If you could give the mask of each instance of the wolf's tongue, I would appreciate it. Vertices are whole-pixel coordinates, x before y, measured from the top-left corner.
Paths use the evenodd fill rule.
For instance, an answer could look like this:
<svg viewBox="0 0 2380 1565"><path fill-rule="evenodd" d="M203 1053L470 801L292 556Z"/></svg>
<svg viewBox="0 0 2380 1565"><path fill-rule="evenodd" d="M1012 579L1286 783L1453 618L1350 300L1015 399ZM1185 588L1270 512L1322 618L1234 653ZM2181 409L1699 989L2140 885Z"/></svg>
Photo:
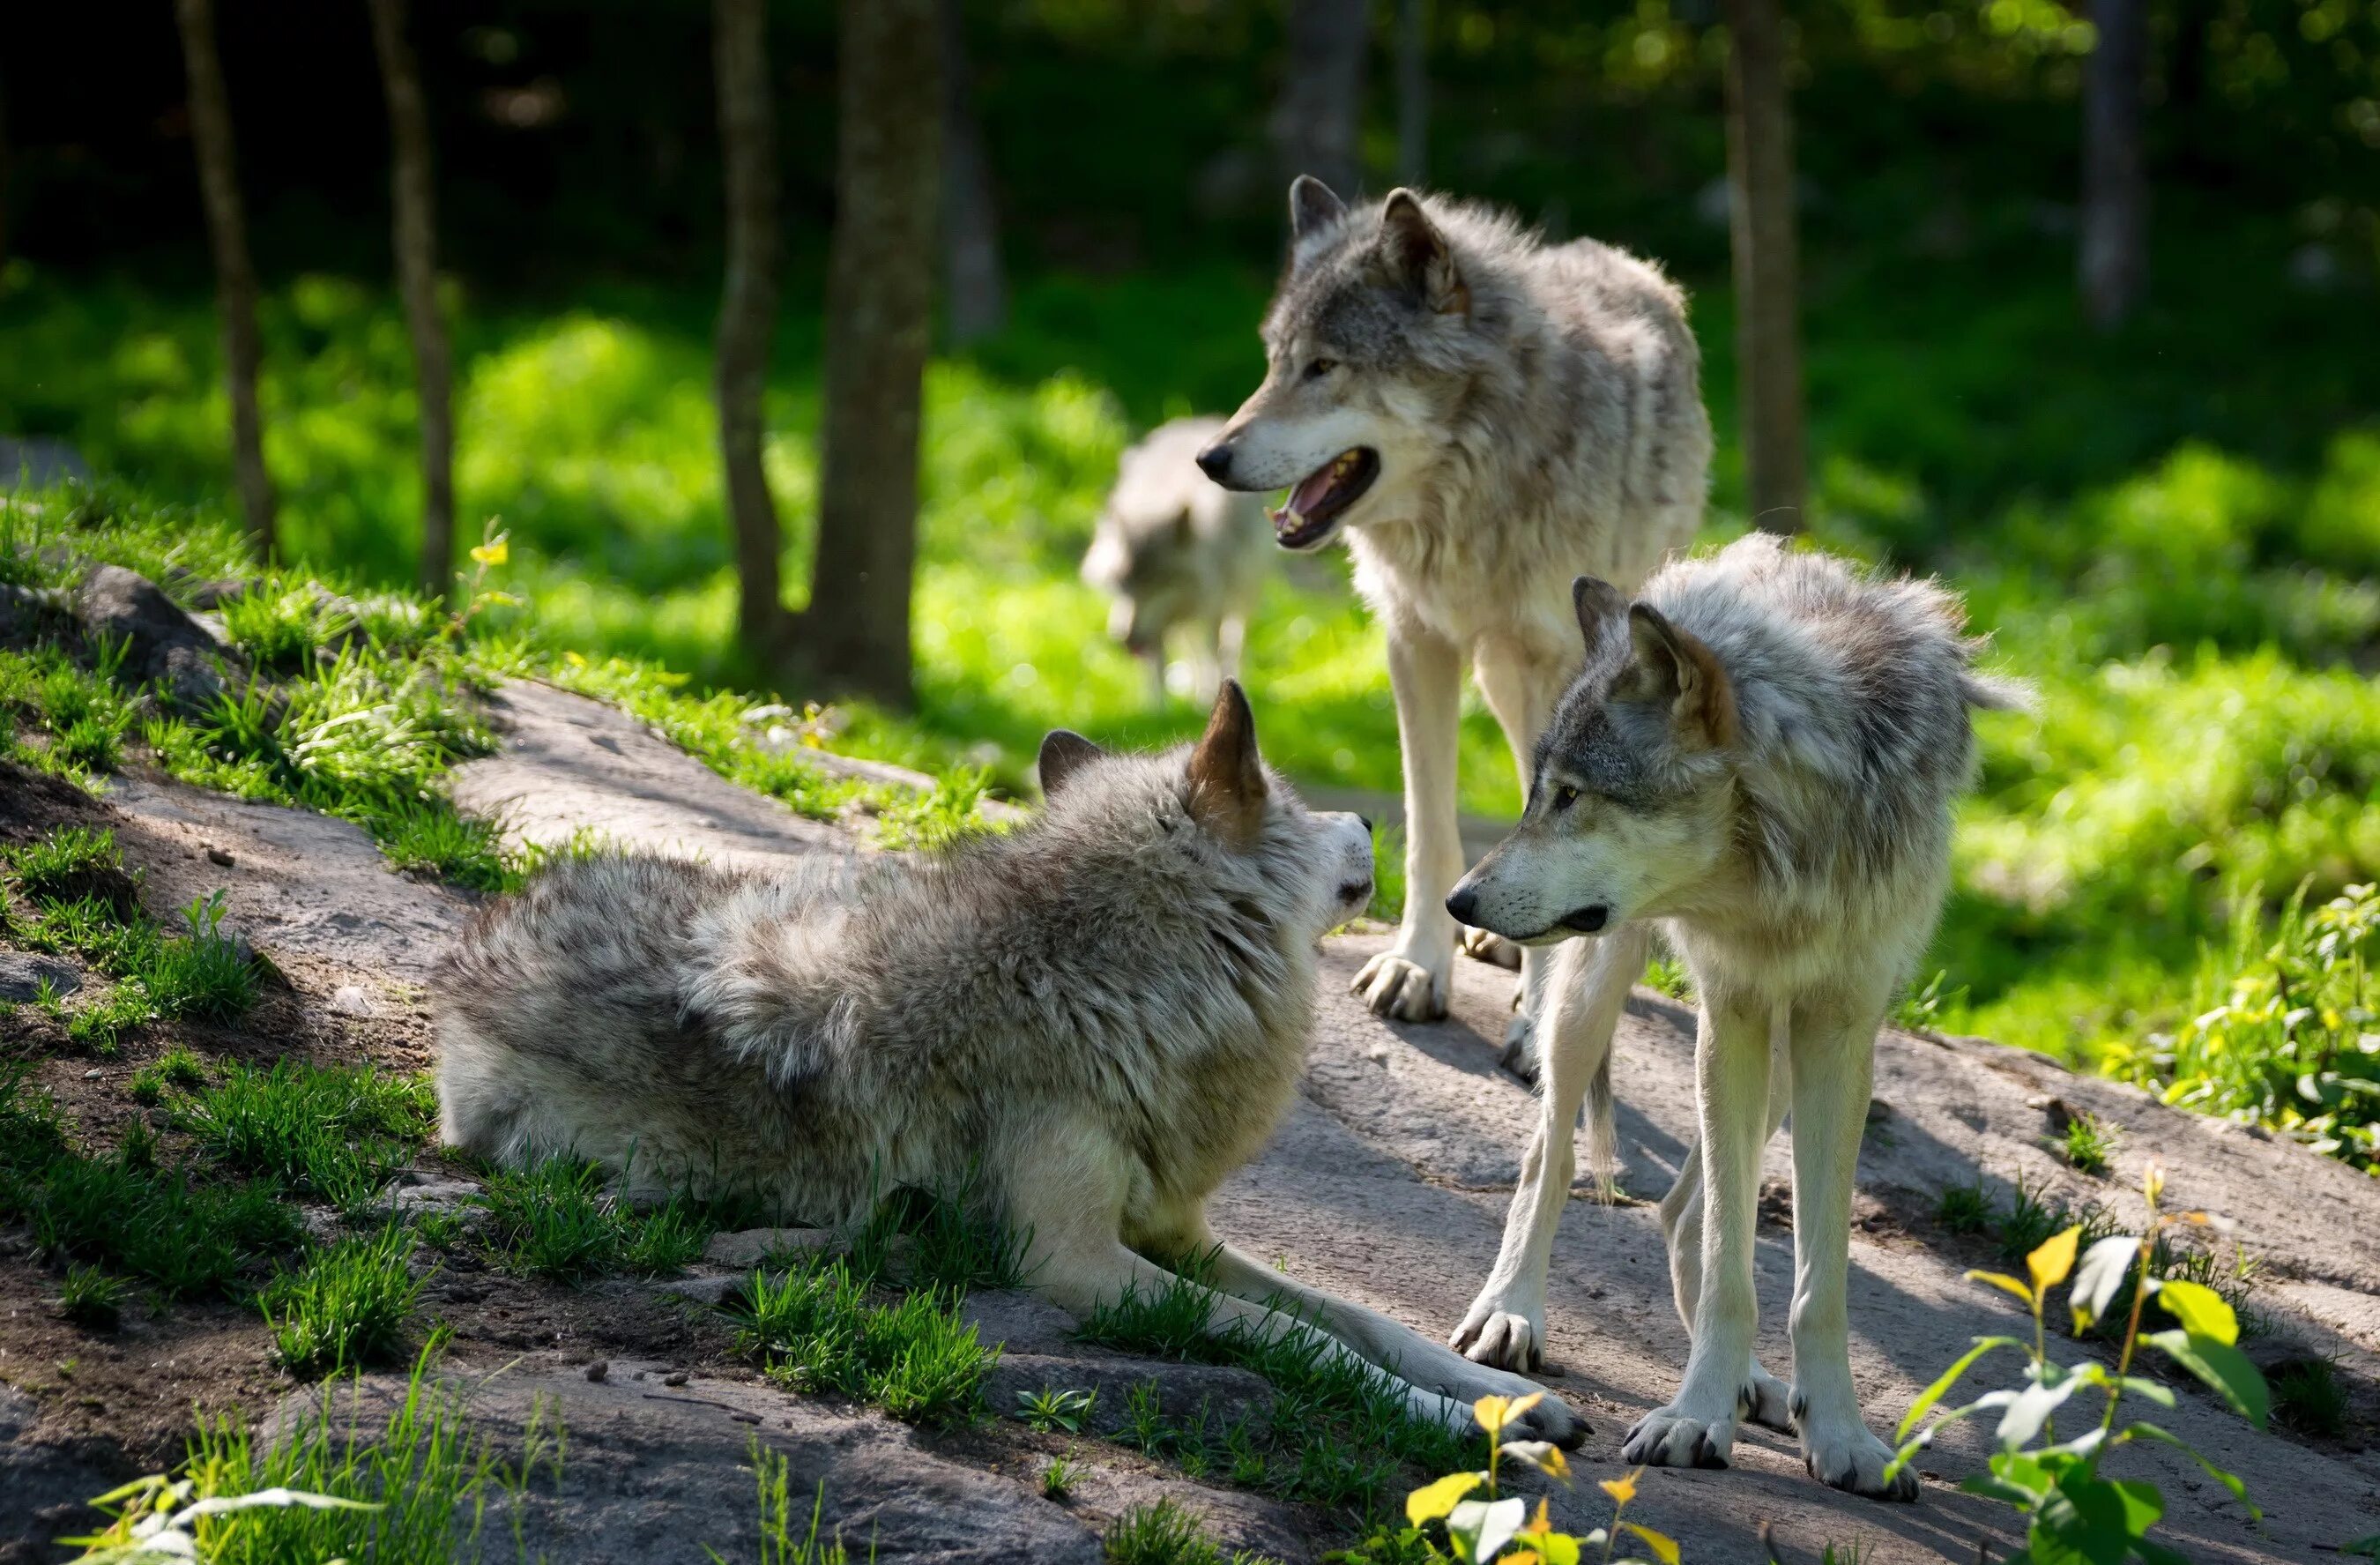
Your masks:
<svg viewBox="0 0 2380 1565"><path fill-rule="evenodd" d="M1286 508L1301 516L1311 515L1332 488L1336 481L1338 466L1335 462L1317 471L1299 483L1291 495Z"/></svg>

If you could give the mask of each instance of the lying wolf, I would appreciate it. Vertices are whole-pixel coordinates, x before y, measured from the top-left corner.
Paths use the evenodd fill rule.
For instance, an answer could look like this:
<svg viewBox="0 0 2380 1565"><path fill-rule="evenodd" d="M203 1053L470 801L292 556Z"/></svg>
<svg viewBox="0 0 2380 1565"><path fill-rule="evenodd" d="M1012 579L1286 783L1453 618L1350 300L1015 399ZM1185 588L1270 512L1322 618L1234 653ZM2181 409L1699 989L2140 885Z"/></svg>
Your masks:
<svg viewBox="0 0 2380 1565"><path fill-rule="evenodd" d="M1083 580L1111 595L1111 637L1150 664L1154 701L1165 695L1168 641L1188 645L1190 688L1200 701L1212 701L1224 679L1237 677L1246 624L1257 603L1273 550L1262 499L1220 489L1199 471L1195 458L1223 427L1219 418L1183 418L1160 426L1124 452L1081 568Z"/></svg>
<svg viewBox="0 0 2380 1565"><path fill-rule="evenodd" d="M1495 1269L1452 1339L1476 1360L1524 1368L1541 1353L1548 1258L1572 1174L1572 1129L1585 1097L1598 1165L1611 1144L1608 1058L1621 991L1642 965L1641 943L1603 933L1657 920L1690 968L1700 1009L1697 1057L1701 1137L1661 1206L1677 1304L1693 1341L1682 1388L1629 1433L1623 1460L1670 1465L1725 1465L1739 1417L1797 1430L1808 1470L1831 1486L1881 1498L1913 1498L1914 1476L1883 1477L1892 1451L1864 1424L1849 1368L1845 1291L1852 1180L1870 1097L1874 1042L1887 1008L1929 941L1947 883L1952 803L1972 773L1971 709L2017 705L2022 691L1977 674L1957 602L1929 582L1880 580L1758 534L1655 574L1635 604L1607 582L1581 578L1573 597L1588 660L1536 749L1525 817L1448 899L1452 916L1535 947L1570 941L1550 975L1542 1026L1545 1096ZM1794 1380L1791 1393L1755 1361L1754 1237L1761 1149L1789 1107L1792 1118L1795 1278L1790 1316Z"/></svg>
<svg viewBox="0 0 2380 1565"><path fill-rule="evenodd" d="M1310 813L1262 764L1244 694L1227 682L1196 747L1153 757L1113 755L1062 729L1044 740L1039 763L1049 806L1032 824L930 859L821 857L787 872L732 872L634 856L557 864L476 922L441 968L438 1085L444 1141L506 1164L567 1151L610 1167L633 1196L719 1186L759 1191L790 1215L824 1226L853 1223L887 1190L974 1188L990 1215L1025 1238L1028 1286L1075 1314L1172 1281L1160 1262L1214 1253L1212 1319L1355 1354L1402 1377L1414 1410L1463 1427L1477 1397L1537 1389L1518 1375L1478 1365L1366 1309L1331 1299L1218 1243L1203 1210L1208 1194L1264 1145L1293 1096L1311 1024L1318 938L1367 904L1372 876L1368 827L1354 814ZM1542 1437L1574 1443L1585 1426L1550 1398L1534 1414Z"/></svg>
<svg viewBox="0 0 2380 1565"><path fill-rule="evenodd" d="M1283 547L1311 550L1345 530L1360 592L1383 621L1403 754L1408 892L1397 941L1363 969L1354 985L1378 1013L1419 1021L1444 1016L1458 929L1442 901L1464 866L1456 814L1460 682L1467 662L1525 777L1537 737L1579 660L1566 583L1582 572L1631 586L1696 532L1706 501L1712 434L1698 392L1699 358L1680 290L1649 263L1590 239L1548 247L1499 212L1406 190L1351 210L1318 180L1303 177L1291 187L1292 254L1264 325L1269 374L1199 460L1211 478L1235 490L1291 489L1274 524ZM1538 958L1524 961L1523 1005L1507 1045L1507 1064L1524 1062ZM1475 935L1474 953L1509 960L1513 953Z"/></svg>

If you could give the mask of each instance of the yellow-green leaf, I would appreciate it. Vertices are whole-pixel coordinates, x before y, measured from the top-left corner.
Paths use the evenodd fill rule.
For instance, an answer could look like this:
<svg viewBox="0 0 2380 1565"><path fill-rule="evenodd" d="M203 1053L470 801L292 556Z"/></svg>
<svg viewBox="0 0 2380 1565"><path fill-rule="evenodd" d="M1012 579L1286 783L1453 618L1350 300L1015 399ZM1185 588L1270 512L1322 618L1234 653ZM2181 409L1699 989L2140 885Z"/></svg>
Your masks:
<svg viewBox="0 0 2380 1565"><path fill-rule="evenodd" d="M1493 1395L1479 1399L1474 1405L1475 1417L1482 1429L1494 1435L1543 1400L1544 1393L1536 1392L1514 1399Z"/></svg>
<svg viewBox="0 0 2380 1565"><path fill-rule="evenodd" d="M1964 1274L1967 1279L1985 1283L2000 1289L2015 1296L2030 1308L2034 1302L2034 1295L2033 1290L2022 1281L2008 1274L1978 1270L1971 1270Z"/></svg>
<svg viewBox="0 0 2380 1565"><path fill-rule="evenodd" d="M1410 1493L1404 1509L1410 1524L1418 1527L1428 1522L1445 1517L1463 1498L1488 1479L1485 1472L1459 1472L1442 1477Z"/></svg>
<svg viewBox="0 0 2380 1565"><path fill-rule="evenodd" d="M1652 1550L1662 1565L1680 1565L1681 1552L1677 1543L1667 1535L1650 1528L1633 1522L1622 1522L1623 1526L1635 1534Z"/></svg>
<svg viewBox="0 0 2380 1565"><path fill-rule="evenodd" d="M1612 1500L1616 1506L1623 1506L1632 1501L1636 1494L1637 1482L1644 1469L1640 1467L1621 1477L1600 1482L1599 1486Z"/></svg>
<svg viewBox="0 0 2380 1565"><path fill-rule="evenodd" d="M2048 1290L2065 1279L2075 1263L2082 1229L2078 1224L2059 1232L2045 1241L2025 1258L2035 1296L2046 1296Z"/></svg>
<svg viewBox="0 0 2380 1565"><path fill-rule="evenodd" d="M484 544L471 547L469 554L473 560L484 566L494 567L504 565L508 558L508 541L504 534L498 534Z"/></svg>
<svg viewBox="0 0 2380 1565"><path fill-rule="evenodd" d="M2233 1307L2213 1290L2203 1285L2180 1279L2168 1279L2156 1292L2157 1302L2177 1317L2190 1334L2213 1339L2228 1346L2237 1344L2238 1324Z"/></svg>

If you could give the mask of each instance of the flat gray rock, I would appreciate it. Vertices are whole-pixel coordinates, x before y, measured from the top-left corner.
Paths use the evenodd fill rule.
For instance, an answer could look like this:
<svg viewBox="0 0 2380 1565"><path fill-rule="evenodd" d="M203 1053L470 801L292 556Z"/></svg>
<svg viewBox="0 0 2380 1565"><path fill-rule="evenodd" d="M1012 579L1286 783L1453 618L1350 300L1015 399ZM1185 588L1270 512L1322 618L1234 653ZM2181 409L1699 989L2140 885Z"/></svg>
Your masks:
<svg viewBox="0 0 2380 1565"><path fill-rule="evenodd" d="M37 1000L45 985L58 997L69 996L81 987L81 980L74 966L57 959L35 954L0 950L0 1002L29 1003Z"/></svg>
<svg viewBox="0 0 2380 1565"><path fill-rule="evenodd" d="M451 797L462 812L498 823L507 844L559 848L584 831L607 845L724 864L766 865L822 850L848 850L854 839L833 827L798 816L780 802L733 784L618 708L540 683L509 679L491 703L490 715L504 737L499 753L466 764L451 776Z"/></svg>

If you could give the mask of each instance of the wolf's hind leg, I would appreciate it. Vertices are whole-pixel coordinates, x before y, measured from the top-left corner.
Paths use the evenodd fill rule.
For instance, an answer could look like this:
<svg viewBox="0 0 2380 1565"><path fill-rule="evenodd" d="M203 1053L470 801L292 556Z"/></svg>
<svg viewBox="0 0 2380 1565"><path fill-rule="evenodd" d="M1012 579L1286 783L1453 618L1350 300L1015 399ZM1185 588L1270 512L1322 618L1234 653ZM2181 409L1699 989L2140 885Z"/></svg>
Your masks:
<svg viewBox="0 0 2380 1565"><path fill-rule="evenodd" d="M1575 1172L1574 1147L1579 1109L1598 1072L1607 1071L1612 1037L1634 974L1642 970L1649 934L1642 924L1629 924L1601 939L1571 941L1554 951L1543 999L1547 1042L1539 1117L1507 1216L1498 1259L1480 1292L1451 1339L1451 1346L1475 1361L1517 1371L1542 1365L1545 1337L1546 1279L1550 1253Z"/></svg>

